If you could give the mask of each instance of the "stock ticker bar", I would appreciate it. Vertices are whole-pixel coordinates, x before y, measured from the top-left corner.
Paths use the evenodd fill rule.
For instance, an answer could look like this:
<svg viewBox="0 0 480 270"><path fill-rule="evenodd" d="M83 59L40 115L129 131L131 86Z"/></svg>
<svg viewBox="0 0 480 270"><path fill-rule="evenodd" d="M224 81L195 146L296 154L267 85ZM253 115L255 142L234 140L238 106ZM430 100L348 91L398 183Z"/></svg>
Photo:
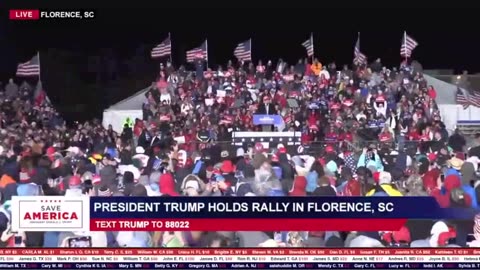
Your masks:
<svg viewBox="0 0 480 270"><path fill-rule="evenodd" d="M407 269L412 268L435 269L443 269L462 268L467 269L480 268L480 249L352 249L269 249L265 248L235 249L136 249L129 248L121 249L40 249L21 248L17 249L0 249L0 264L0 269L23 268L31 268L52 269L56 268L75 269L115 268L131 269L166 268L193 269L237 269L264 268L268 269L279 268L331 269L337 268L376 269Z"/></svg>
<svg viewBox="0 0 480 270"><path fill-rule="evenodd" d="M85 263L0 263L0 269L91 269L478 269L480 264L474 263L295 263L291 262L285 263L257 263L253 262L245 263Z"/></svg>
<svg viewBox="0 0 480 270"><path fill-rule="evenodd" d="M9 16L10 20L30 20L51 19L91 19L95 18L95 11L91 10L43 10L33 9L31 10L9 10Z"/></svg>

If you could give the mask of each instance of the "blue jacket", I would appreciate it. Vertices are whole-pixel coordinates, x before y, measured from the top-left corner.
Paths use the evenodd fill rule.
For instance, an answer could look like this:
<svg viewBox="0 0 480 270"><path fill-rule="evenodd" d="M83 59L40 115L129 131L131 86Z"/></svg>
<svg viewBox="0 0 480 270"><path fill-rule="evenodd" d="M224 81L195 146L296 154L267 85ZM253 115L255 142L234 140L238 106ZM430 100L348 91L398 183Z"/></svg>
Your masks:
<svg viewBox="0 0 480 270"><path fill-rule="evenodd" d="M374 165L378 172L384 171L384 167L378 154L375 154L375 160L369 160L367 164L366 160L366 156L363 152L359 158L357 165L357 168L361 167L365 167L367 168Z"/></svg>
<svg viewBox="0 0 480 270"><path fill-rule="evenodd" d="M307 182L306 188L306 192L313 192L317 188L318 184L317 185L318 173L315 171L311 171L307 174L306 178Z"/></svg>
<svg viewBox="0 0 480 270"><path fill-rule="evenodd" d="M478 203L476 195L475 189L469 185L463 185L462 187L463 191L471 197L472 201L471 207L474 208L478 208Z"/></svg>

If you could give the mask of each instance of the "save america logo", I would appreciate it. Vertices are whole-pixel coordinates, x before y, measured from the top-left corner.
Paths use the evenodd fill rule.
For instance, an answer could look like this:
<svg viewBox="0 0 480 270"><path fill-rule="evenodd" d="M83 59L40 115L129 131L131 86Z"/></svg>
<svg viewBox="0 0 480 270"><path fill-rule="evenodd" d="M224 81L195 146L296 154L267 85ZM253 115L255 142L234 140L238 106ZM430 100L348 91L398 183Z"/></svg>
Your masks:
<svg viewBox="0 0 480 270"><path fill-rule="evenodd" d="M15 231L59 231L88 230L88 223L89 212L88 197L80 197L68 198L61 196L43 197L45 196L31 197L22 197L16 196L12 198L12 204L11 208L12 214L12 229Z"/></svg>

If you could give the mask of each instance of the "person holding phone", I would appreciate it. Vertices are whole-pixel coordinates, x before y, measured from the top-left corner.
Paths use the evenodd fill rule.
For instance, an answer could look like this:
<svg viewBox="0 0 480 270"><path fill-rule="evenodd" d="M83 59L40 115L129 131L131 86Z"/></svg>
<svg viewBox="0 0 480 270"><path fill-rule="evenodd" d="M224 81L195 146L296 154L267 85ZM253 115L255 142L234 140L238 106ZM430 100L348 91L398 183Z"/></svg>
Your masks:
<svg viewBox="0 0 480 270"><path fill-rule="evenodd" d="M7 243L6 247L13 248L22 248L26 247L26 234L23 232L13 232L12 233L10 223L2 234L0 239L1 241Z"/></svg>

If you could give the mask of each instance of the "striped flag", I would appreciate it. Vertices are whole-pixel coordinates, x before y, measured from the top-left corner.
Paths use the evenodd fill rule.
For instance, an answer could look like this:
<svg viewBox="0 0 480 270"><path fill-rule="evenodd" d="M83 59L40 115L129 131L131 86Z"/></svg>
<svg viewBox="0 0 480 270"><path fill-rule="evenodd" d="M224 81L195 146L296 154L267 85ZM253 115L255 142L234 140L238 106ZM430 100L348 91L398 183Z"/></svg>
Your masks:
<svg viewBox="0 0 480 270"><path fill-rule="evenodd" d="M313 38L313 34L311 34L310 38L302 43L302 46L305 47L306 51L307 51L307 55L310 57L314 55L314 51Z"/></svg>
<svg viewBox="0 0 480 270"><path fill-rule="evenodd" d="M414 39L408 35L407 34L405 30L404 35L402 42L400 53L401 56L406 58L410 58L413 50L418 46L418 42Z"/></svg>
<svg viewBox="0 0 480 270"><path fill-rule="evenodd" d="M29 61L18 65L17 68L16 76L25 76L23 77L32 76L39 76L40 74L40 68L39 55L37 54Z"/></svg>
<svg viewBox="0 0 480 270"><path fill-rule="evenodd" d="M472 105L480 108L480 92L478 91L474 91L470 94L469 99L471 105Z"/></svg>
<svg viewBox="0 0 480 270"><path fill-rule="evenodd" d="M202 45L191 50L187 51L186 55L187 61L188 62L194 62L196 58L197 59L199 58L206 59L208 62L208 46L207 39Z"/></svg>
<svg viewBox="0 0 480 270"><path fill-rule="evenodd" d="M360 50L360 34L358 34L358 36L354 49L354 63L357 64L362 64L366 63L367 59L366 55L363 54Z"/></svg>
<svg viewBox="0 0 480 270"><path fill-rule="evenodd" d="M162 43L161 43L152 49L151 53L151 57L153 58L157 58L169 55L171 55L171 40L169 35Z"/></svg>
<svg viewBox="0 0 480 270"><path fill-rule="evenodd" d="M252 60L251 53L252 53L251 48L251 39L246 41L245 41L238 44L233 53L236 58L240 61L250 61Z"/></svg>
<svg viewBox="0 0 480 270"><path fill-rule="evenodd" d="M456 99L457 104L462 105L464 109L467 109L470 105L470 103L467 97L463 91L459 88L457 88Z"/></svg>

